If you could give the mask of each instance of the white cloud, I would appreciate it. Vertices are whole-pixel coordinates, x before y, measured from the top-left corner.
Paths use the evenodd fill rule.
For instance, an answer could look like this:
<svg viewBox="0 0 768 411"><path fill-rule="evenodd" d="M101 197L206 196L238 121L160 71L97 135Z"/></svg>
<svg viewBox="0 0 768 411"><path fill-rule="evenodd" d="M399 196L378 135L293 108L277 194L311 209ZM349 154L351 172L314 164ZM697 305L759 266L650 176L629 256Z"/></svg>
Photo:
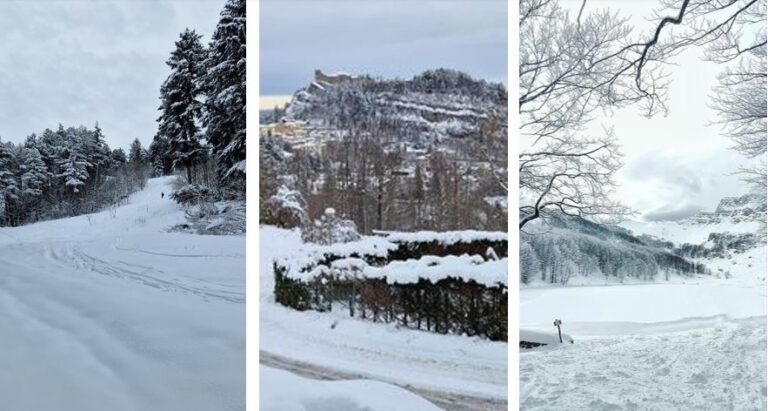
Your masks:
<svg viewBox="0 0 768 411"><path fill-rule="evenodd" d="M189 26L209 38L219 18L225 0L191 1L109 1L85 1L63 0L59 1L0 1L0 85L0 138L20 142L28 135L62 124L91 126L98 121L112 147L126 147L136 137L147 146L155 133L159 102L159 88L169 72L165 62L180 32Z"/></svg>

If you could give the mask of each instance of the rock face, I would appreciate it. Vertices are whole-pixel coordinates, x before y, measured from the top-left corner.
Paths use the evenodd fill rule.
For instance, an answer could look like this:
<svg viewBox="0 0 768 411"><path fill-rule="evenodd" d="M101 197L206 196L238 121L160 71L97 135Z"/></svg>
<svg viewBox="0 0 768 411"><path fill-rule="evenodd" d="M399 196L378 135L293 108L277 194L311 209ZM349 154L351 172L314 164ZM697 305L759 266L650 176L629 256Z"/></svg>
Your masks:
<svg viewBox="0 0 768 411"><path fill-rule="evenodd" d="M328 85L337 85L347 81L352 80L352 76L346 73L336 73L329 75L324 73L319 69L315 69L315 82L320 83L324 83Z"/></svg>
<svg viewBox="0 0 768 411"><path fill-rule="evenodd" d="M314 81L306 87L296 92L287 110L287 121L304 121L311 125L331 126L340 129L360 128L359 124L369 122L373 118L379 119L379 126L397 135L401 141L414 148L433 148L452 138L466 139L488 134L489 123L496 117L506 117L507 92L503 85L474 79L464 73L445 69L429 70L408 80L374 78L367 76L354 76L346 73L326 74L320 70L315 70Z"/></svg>
<svg viewBox="0 0 768 411"><path fill-rule="evenodd" d="M723 198L715 211L715 215L719 217L752 221L761 221L765 219L766 209L766 201L761 195L755 194L748 194L740 197L731 197Z"/></svg>
<svg viewBox="0 0 768 411"><path fill-rule="evenodd" d="M685 224L715 224L728 222L736 224L746 222L764 222L766 219L766 203L765 198L758 194L747 194L739 197L726 197L721 200L714 212L702 212L695 216L681 221Z"/></svg>
<svg viewBox="0 0 768 411"><path fill-rule="evenodd" d="M681 224L694 225L713 226L713 230L709 235L706 242L699 244L693 244L685 243L676 248L675 252L680 255L693 258L727 258L733 254L739 254L751 249L764 245L766 240L765 230L766 218L766 199L760 194L747 194L737 197L727 197L722 199L714 212L702 213L688 219L681 221ZM744 233L743 228L736 231L736 227L755 227L753 231ZM716 225L718 231L713 231Z"/></svg>

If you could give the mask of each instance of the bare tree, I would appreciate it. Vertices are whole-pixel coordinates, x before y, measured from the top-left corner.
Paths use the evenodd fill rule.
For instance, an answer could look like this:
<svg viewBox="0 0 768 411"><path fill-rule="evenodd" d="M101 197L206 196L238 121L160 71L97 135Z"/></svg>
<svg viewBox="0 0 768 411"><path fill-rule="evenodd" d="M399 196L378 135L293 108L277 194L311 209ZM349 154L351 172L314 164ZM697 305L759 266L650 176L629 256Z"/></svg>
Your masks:
<svg viewBox="0 0 768 411"><path fill-rule="evenodd" d="M693 46L704 48L703 59L726 66L717 78L719 79L710 105L718 113L718 119L710 123L722 126L723 134L734 141L736 151L750 159L760 158L756 165L740 169L745 181L764 192L766 185L766 166L764 157L768 145L766 123L768 108L766 101L767 86L766 81L766 0L691 0L685 12L686 23L672 32L664 48L674 52ZM679 1L662 0L662 8L655 13L659 15L678 7Z"/></svg>
<svg viewBox="0 0 768 411"><path fill-rule="evenodd" d="M565 213L610 220L627 215L628 209L608 198L615 187L611 176L621 165L618 148L612 136L589 138L580 135L586 124L593 120L596 112L637 104L646 116L667 111L665 103L668 81L662 69L665 61L691 46L705 46L705 59L721 63L740 61L737 65L723 72L712 105L721 114L717 122L723 126L726 134L736 142L736 149L750 158L765 155L765 0L664 0L650 19L656 23L650 32L637 34L622 16L608 10L586 13L586 0L582 1L574 19L553 0L520 0L520 84L519 107L521 122L521 136L528 139L528 149L520 154L521 218L520 227L541 216L545 207L556 208ZM753 181L765 176L765 166L744 170Z"/></svg>
<svg viewBox="0 0 768 411"><path fill-rule="evenodd" d="M610 10L584 13L585 1L574 19L553 0L520 0L520 84L519 107L522 137L529 139L530 145L519 156L521 199L519 228L544 215L546 209L556 209L565 214L593 217L598 220L613 221L630 213L629 209L609 198L616 186L612 177L622 164L618 146L611 132L600 138L587 137L580 134L598 109L610 109L636 103L642 106L647 116L666 109L664 103L666 86L657 61L658 55L653 47L666 20L661 23L650 42L631 41L633 30L626 20Z"/></svg>
<svg viewBox="0 0 768 411"><path fill-rule="evenodd" d="M537 146L538 150L521 153L519 166L520 176L521 203L520 207L521 217L519 225L521 229L529 222L544 216L548 210L553 209L567 215L590 217L595 221L614 222L632 213L630 209L610 199L616 186L612 176L622 165L621 158L615 138L609 129L602 138L576 138L572 136L546 140L546 144Z"/></svg>

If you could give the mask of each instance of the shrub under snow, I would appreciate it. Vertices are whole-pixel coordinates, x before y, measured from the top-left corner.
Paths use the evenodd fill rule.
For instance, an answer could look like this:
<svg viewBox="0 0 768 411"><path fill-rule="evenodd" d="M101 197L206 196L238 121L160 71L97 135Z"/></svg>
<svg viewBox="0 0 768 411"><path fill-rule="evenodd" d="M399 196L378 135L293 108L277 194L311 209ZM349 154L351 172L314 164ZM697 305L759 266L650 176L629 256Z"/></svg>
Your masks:
<svg viewBox="0 0 768 411"><path fill-rule="evenodd" d="M263 205L260 218L261 222L266 224L275 225L282 228L290 228L299 227L306 224L308 220L306 209L306 204L303 197L299 191L290 189L284 185L278 188L277 192L268 199Z"/></svg>
<svg viewBox="0 0 768 411"><path fill-rule="evenodd" d="M302 240L309 243L323 244L327 245L337 243L344 243L359 240L360 235L354 222L350 220L336 217L334 208L328 208L320 219L314 221L313 224L303 227L302 232Z"/></svg>

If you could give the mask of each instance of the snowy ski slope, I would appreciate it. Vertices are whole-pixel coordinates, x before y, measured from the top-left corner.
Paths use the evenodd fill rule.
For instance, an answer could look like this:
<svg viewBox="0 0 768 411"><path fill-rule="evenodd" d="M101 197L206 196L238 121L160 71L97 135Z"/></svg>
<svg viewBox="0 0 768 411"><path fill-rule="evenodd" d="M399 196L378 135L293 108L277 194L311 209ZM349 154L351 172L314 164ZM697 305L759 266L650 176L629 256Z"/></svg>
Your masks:
<svg viewBox="0 0 768 411"><path fill-rule="evenodd" d="M91 215L51 221L15 228L0 228L0 409L18 411L51 409L78 410L241 410L245 408L245 287L245 236L205 236L166 232L166 228L184 220L184 212L168 198L170 177L149 180L146 188L132 196L126 205Z"/></svg>

